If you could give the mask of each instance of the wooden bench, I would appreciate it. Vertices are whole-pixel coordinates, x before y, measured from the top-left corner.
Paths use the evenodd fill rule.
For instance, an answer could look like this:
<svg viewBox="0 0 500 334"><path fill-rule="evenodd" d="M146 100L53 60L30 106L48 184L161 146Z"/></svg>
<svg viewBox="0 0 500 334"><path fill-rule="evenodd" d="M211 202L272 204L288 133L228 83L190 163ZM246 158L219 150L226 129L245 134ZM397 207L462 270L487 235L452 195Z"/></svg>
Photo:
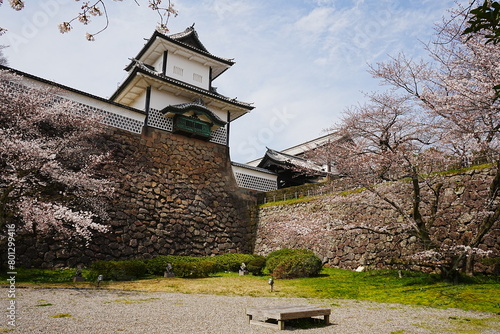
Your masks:
<svg viewBox="0 0 500 334"><path fill-rule="evenodd" d="M286 320L305 318L320 316L324 316L324 320L325 324L329 325L329 317L331 313L331 309L321 308L314 306L307 305L305 306L282 306L262 307L248 308L246 312L250 324L263 326L273 328L277 328L283 331L285 319ZM254 320L255 317L277 320L278 324L270 323L270 322Z"/></svg>

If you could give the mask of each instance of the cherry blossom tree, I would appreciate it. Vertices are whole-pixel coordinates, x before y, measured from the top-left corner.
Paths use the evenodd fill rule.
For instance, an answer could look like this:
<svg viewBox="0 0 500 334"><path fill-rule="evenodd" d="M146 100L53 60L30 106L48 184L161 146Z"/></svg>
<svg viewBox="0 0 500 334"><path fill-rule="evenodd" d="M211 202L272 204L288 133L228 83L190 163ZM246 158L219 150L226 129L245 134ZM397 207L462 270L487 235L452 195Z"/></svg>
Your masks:
<svg viewBox="0 0 500 334"><path fill-rule="evenodd" d="M380 63L371 68L371 72L376 78L411 97L419 107L424 108L430 116L439 118L443 129L446 129L448 142L460 144L456 147L463 147L465 137L470 144L467 149L469 157L478 159L490 154L494 158L498 151L498 131L500 127L499 109L500 105L493 87L497 84L500 77L500 46L493 44L483 44L484 39L480 35L470 38L461 35L459 23L453 24L449 23L439 29L439 34L435 42L426 46L431 62L415 61L402 54L385 63Z"/></svg>
<svg viewBox="0 0 500 334"><path fill-rule="evenodd" d="M496 192L492 192L484 202L474 208L474 212L463 212L471 217L467 225L468 232L477 237L465 240L462 238L453 245L444 242L447 238L437 232L437 223L441 223L443 218L450 209L445 189L447 174L442 172L461 165L462 160L443 144L441 128L435 118L428 117L406 97L397 97L387 94L371 95L370 103L349 109L339 125L332 130L345 139L331 143L330 149L338 155L335 161L337 170L345 177L351 179L353 184L370 193L379 200L377 207L384 210L389 208L395 212L399 218L388 222L383 226L358 223L358 229L366 229L383 234L405 231L418 238L420 245L419 252L406 261L440 269L444 277L451 278L464 264L464 256L485 255L478 247L483 238L497 221L494 212L498 204ZM451 222L449 226L458 226ZM370 196L364 195L365 200ZM367 203L360 203L361 207ZM353 228L351 223L349 229Z"/></svg>
<svg viewBox="0 0 500 334"><path fill-rule="evenodd" d="M82 23L84 26L90 24L93 18L103 16L105 20L104 26L99 30L93 33L86 33L86 39L90 41L95 41L95 36L107 29L109 24L108 12L106 6L109 1L101 0L91 1L82 2L80 10L75 17L58 25L60 33L67 33L73 29L73 23L78 22ZM148 7L156 12L159 16L159 20L157 30L163 33L169 32L168 23L170 17L179 15L171 0L166 1L158 0L148 0L147 3ZM18 11L22 10L25 6L25 0L10 0L9 3L11 8ZM7 30L4 28L0 27L0 35ZM140 2L135 0L136 4L140 7ZM0 0L0 7L4 1ZM123 1L121 0L112 0L115 1ZM79 0L74 1L79 2Z"/></svg>
<svg viewBox="0 0 500 334"><path fill-rule="evenodd" d="M460 19L456 15L456 22L450 22L438 27L435 41L425 47L429 54L430 61L415 61L401 54L384 63L380 63L370 69L372 75L391 87L387 93L370 95L368 104L348 109L340 123L331 129L343 140L331 143L330 148L336 157L335 166L339 172L380 199L401 217L402 221L391 223L404 225L420 241L421 251L413 257L413 261L440 269L445 277L451 278L477 255L485 255L479 246L487 234L498 225L500 218L500 183L499 136L500 132L499 105L494 88L500 76L500 46L493 43L485 43L482 35L467 37L461 34ZM490 180L490 192L481 195L482 201L470 212L460 213L469 217L465 227L467 236L455 244L443 243L443 238L436 231L435 224L449 208L444 207L444 171L471 163L492 163L495 168L495 174ZM403 190L403 197L389 191L388 183L392 183ZM462 217L456 217L448 223L453 226Z"/></svg>
<svg viewBox="0 0 500 334"><path fill-rule="evenodd" d="M344 176L352 178L359 186L364 188L381 198L400 214L408 228L418 237L425 249L436 247L431 239L429 230L430 224L424 220L422 210L422 187L428 187L435 196L434 202L438 202L440 193L439 184L423 178L434 171L438 171L449 163L449 158L436 149L430 149L439 139L438 133L434 130L432 120L422 117L420 109L411 107L411 102L405 97L395 97L389 94L374 94L370 99L370 103L347 110L339 126L332 128L343 140L332 143L330 149L336 153L337 157L335 161L337 170ZM402 203L390 194L384 192L386 188L378 186L382 182L389 182L398 181L405 178L409 180L400 185L407 188L406 193L410 195L409 200Z"/></svg>
<svg viewBox="0 0 500 334"><path fill-rule="evenodd" d="M75 103L60 96L54 88L26 86L22 78L5 70L0 70L0 139L2 144L0 150L0 228L15 226L16 232L50 236L57 240L89 241L94 232L107 232L105 224L109 218L106 213L105 200L113 196L113 184L102 171L103 164L110 162L110 154L99 147L104 130L97 116L82 112Z"/></svg>

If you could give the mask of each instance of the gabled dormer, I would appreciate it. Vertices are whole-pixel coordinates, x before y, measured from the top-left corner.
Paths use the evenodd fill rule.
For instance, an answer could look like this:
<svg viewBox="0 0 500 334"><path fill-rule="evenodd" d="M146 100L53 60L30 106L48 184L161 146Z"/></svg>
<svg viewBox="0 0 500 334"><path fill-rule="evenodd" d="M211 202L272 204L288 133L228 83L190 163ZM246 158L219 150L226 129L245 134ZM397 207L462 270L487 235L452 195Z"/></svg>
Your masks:
<svg viewBox="0 0 500 334"><path fill-rule="evenodd" d="M156 31L139 53L126 68L125 71L130 71L133 67L135 62L139 62L150 69L154 71L192 85L205 89L210 90L212 81L220 75L235 63L231 60L215 56L210 53L201 42L193 25L189 27L183 32L171 35L164 35Z"/></svg>
<svg viewBox="0 0 500 334"><path fill-rule="evenodd" d="M185 103L177 105L170 105L159 112L168 118L172 118L173 124L172 132L177 133L181 133L192 137L196 137L202 139L210 139L214 131L226 125L226 121L222 120L204 105L202 100L196 100L191 103Z"/></svg>

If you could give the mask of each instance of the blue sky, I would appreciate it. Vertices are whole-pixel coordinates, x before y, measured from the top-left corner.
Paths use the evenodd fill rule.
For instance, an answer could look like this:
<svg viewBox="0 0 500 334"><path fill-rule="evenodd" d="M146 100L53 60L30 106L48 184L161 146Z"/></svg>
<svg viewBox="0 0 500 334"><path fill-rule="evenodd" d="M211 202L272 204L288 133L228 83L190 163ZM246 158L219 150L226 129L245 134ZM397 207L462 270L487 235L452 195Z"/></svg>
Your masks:
<svg viewBox="0 0 500 334"><path fill-rule="evenodd" d="M335 123L346 108L364 101L364 93L384 89L367 73L368 65L387 60L389 56L403 52L412 57L424 56L421 43L430 41L434 27L456 2L450 0L190 0L173 0L180 14L169 21L171 33L182 31L194 23L201 40L209 51L218 56L235 59L236 64L213 82L220 93L247 102L253 102L256 108L249 114L231 124L231 157L233 161L244 162L263 156L267 147L280 150L320 136L324 130ZM134 1L110 2L107 6L111 25L91 43L84 39L85 32L98 31L105 23L104 18L95 18L90 26L84 27L75 22L75 30L62 36L58 31L57 24L70 19L78 12L80 4L72 0L27 0L24 11L16 12L5 4L0 9L0 25L9 30L0 40L0 45L10 45L4 52L11 67L81 90L103 97L109 97L127 74L123 69L128 63L128 58L135 56L156 27L158 15L146 7L146 0L139 0L140 7ZM466 5L467 0L458 2Z"/></svg>

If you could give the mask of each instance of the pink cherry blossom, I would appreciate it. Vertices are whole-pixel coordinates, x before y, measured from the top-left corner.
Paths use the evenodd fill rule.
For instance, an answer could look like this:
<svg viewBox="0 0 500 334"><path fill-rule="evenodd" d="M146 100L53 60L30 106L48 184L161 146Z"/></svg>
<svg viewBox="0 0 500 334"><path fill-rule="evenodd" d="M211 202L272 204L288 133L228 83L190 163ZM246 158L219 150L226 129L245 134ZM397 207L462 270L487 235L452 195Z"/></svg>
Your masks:
<svg viewBox="0 0 500 334"><path fill-rule="evenodd" d="M2 145L0 151L0 226L14 222L19 232L41 234L64 240L74 239L89 242L94 232L107 232L107 227L102 223L109 219L106 213L105 204L107 198L113 196L114 186L110 180L96 174L103 165L112 161L110 154L97 147L95 139L103 134L104 126L99 123L100 117L78 109L78 104L62 97L58 91L50 86L36 87L28 85L22 78L7 71L0 71L0 136Z"/></svg>

